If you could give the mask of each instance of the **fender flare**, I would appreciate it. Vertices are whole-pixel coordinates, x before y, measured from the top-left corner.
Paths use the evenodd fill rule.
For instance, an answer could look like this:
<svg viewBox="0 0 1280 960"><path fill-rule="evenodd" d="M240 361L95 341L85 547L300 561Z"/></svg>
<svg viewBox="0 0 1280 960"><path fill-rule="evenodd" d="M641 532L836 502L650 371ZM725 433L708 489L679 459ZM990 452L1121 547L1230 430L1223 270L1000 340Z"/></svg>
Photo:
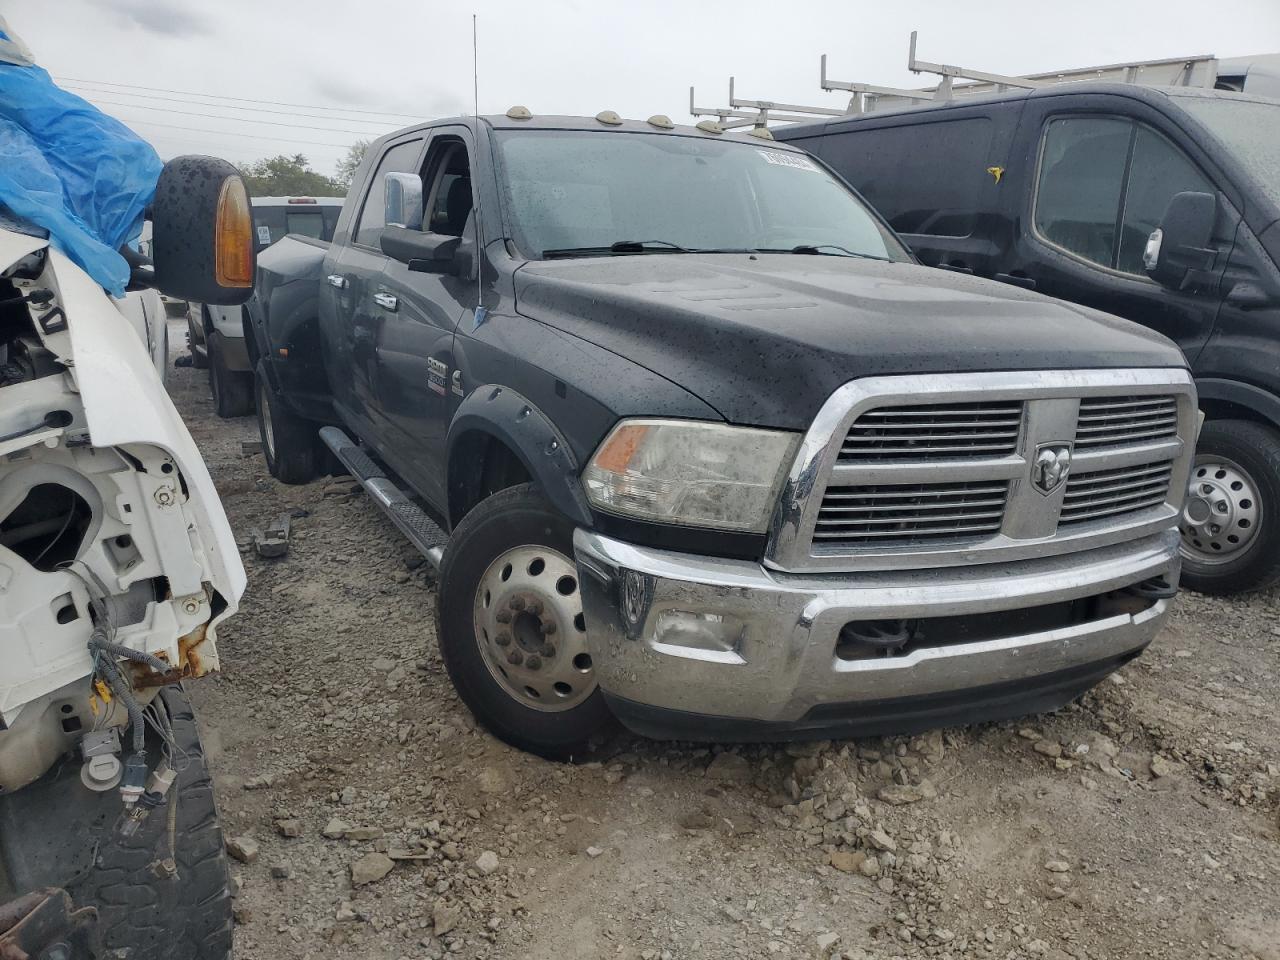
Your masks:
<svg viewBox="0 0 1280 960"><path fill-rule="evenodd" d="M1200 399L1227 401L1254 411L1273 426L1280 427L1280 397L1262 388L1238 381L1216 378L1196 379L1197 392Z"/></svg>
<svg viewBox="0 0 1280 960"><path fill-rule="evenodd" d="M494 436L515 453L550 502L576 525L592 527L592 513L579 479L580 467L570 445L551 419L525 397L510 388L489 384L474 389L461 403L450 424L446 441L447 459L451 461L460 435L476 430ZM447 461L446 476L450 473Z"/></svg>

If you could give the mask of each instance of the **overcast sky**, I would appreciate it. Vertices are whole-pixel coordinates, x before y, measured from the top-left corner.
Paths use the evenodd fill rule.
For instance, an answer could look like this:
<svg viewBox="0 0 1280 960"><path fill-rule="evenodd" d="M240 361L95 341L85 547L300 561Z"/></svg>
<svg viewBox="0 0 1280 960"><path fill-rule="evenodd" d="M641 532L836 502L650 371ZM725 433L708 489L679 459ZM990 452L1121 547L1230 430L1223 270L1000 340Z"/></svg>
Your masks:
<svg viewBox="0 0 1280 960"><path fill-rule="evenodd" d="M1280 51L1280 0L1237 0L1225 6L1194 0L1027 0L1015 4L946 0L794 0L764 3L753 0L652 0L622 4L599 0L475 0L470 3L406 0L0 0L0 10L47 70L131 126L167 157L186 152L212 153L239 162L280 153L302 153L328 175L347 144L421 119L472 110L471 13L479 17L480 111L500 112L516 102L542 113L592 114L607 108L637 119L659 112L688 123L688 86L696 84L699 105L722 106L732 73L738 97L842 107L847 99L818 89L819 54L827 53L831 78L903 86L925 85L906 70L908 32L919 30L919 58L1010 74L1206 53L1227 57Z"/></svg>

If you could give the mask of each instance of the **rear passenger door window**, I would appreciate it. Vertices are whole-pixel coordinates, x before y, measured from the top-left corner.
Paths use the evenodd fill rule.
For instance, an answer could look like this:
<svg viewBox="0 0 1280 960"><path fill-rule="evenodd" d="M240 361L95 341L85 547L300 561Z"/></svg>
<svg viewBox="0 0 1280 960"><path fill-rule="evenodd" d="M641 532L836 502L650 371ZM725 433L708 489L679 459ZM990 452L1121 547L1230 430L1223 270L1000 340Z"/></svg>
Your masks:
<svg viewBox="0 0 1280 960"><path fill-rule="evenodd" d="M1034 214L1035 229L1041 238L1091 263L1135 276L1146 276L1141 257L1148 237L1159 224L1172 197L1181 191L1214 192L1212 185L1180 150L1154 130L1132 121L1118 118L1073 116L1053 119L1046 127L1042 142Z"/></svg>

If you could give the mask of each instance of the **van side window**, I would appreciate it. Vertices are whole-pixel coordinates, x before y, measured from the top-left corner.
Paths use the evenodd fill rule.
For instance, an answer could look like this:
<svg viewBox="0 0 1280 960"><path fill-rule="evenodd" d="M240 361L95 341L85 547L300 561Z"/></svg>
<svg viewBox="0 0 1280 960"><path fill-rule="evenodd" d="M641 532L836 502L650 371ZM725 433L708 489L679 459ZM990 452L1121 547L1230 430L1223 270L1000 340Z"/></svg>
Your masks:
<svg viewBox="0 0 1280 960"><path fill-rule="evenodd" d="M1069 117L1052 120L1046 131L1042 148L1034 217L1035 228L1045 239L1089 261L1109 267L1114 263L1117 225L1132 131L1132 122L1108 118Z"/></svg>
<svg viewBox="0 0 1280 960"><path fill-rule="evenodd" d="M1130 274L1145 275L1142 258L1145 245L1151 233L1159 226L1171 199L1180 192L1196 192L1215 193L1214 188L1182 152L1162 136L1149 128L1139 125L1135 136L1130 176L1125 195L1117 269Z"/></svg>
<svg viewBox="0 0 1280 960"><path fill-rule="evenodd" d="M972 233L981 192L990 179L986 172L993 133L992 122L983 116L962 119L869 129L858 128L856 135L827 134L821 148L821 157L844 175L899 233L964 238Z"/></svg>
<svg viewBox="0 0 1280 960"><path fill-rule="evenodd" d="M383 227L385 214L384 175L390 172L417 173L417 160L422 148L422 139L415 139L398 144L387 150L374 171L370 181L353 241L361 245L377 247Z"/></svg>
<svg viewBox="0 0 1280 960"><path fill-rule="evenodd" d="M1067 117L1051 120L1044 134L1034 214L1035 229L1044 239L1090 262L1136 276L1146 275L1141 258L1148 236L1156 229L1172 196L1183 191L1214 192L1211 185L1176 147L1155 131L1129 120L1091 117Z"/></svg>

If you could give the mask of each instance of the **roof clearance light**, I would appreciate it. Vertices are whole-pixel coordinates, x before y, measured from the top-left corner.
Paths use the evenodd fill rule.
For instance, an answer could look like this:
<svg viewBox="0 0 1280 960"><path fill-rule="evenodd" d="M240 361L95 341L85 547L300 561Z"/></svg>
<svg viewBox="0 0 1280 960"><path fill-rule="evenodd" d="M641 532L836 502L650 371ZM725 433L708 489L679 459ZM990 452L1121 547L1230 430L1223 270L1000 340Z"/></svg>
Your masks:
<svg viewBox="0 0 1280 960"><path fill-rule="evenodd" d="M290 197L287 201L288 204L316 204L317 201L313 198L307 197Z"/></svg>
<svg viewBox="0 0 1280 960"><path fill-rule="evenodd" d="M620 125L623 121L621 117L615 112L611 110L603 110L594 117L599 123L610 125Z"/></svg>
<svg viewBox="0 0 1280 960"><path fill-rule="evenodd" d="M531 112L527 107L519 105L515 105L506 110L506 115L509 119L518 120L528 120L532 118Z"/></svg>
<svg viewBox="0 0 1280 960"><path fill-rule="evenodd" d="M648 118L647 123L655 127L662 129L673 129L675 125L667 115L656 114Z"/></svg>

